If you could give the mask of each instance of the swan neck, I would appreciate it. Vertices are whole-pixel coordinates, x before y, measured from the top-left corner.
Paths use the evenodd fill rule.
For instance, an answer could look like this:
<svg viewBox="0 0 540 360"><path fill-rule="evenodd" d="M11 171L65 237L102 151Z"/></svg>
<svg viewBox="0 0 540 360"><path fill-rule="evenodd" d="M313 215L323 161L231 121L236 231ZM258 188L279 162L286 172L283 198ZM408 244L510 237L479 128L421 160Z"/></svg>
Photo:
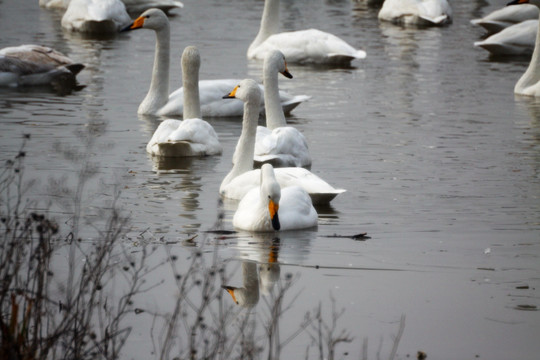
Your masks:
<svg viewBox="0 0 540 360"><path fill-rule="evenodd" d="M539 18L539 25L538 30L536 36L535 45L529 66L516 85L516 91L523 90L531 85L536 84L540 79L540 15Z"/></svg>
<svg viewBox="0 0 540 360"><path fill-rule="evenodd" d="M167 103L169 91L169 77L170 55L170 33L169 24L158 31L156 31L156 42L154 62L151 81L149 90L140 107L146 106L149 111L157 111Z"/></svg>
<svg viewBox="0 0 540 360"><path fill-rule="evenodd" d="M183 66L182 70L183 70L182 78L183 84L183 102L184 106L183 111L183 119L201 118L200 102L199 89L199 66Z"/></svg>
<svg viewBox="0 0 540 360"><path fill-rule="evenodd" d="M242 127L242 131L236 147L233 159L235 159L235 163L231 172L228 176L229 180L248 171L253 170L253 159L255 147L256 132L259 114L259 105L260 101L247 101L244 105L244 111Z"/></svg>
<svg viewBox="0 0 540 360"><path fill-rule="evenodd" d="M255 47L264 42L267 38L273 34L277 33L279 29L279 10L280 0L265 0L259 31L255 39L250 47Z"/></svg>
<svg viewBox="0 0 540 360"><path fill-rule="evenodd" d="M268 129L273 130L276 128L286 126L286 121L281 104L279 92L278 73L272 66L265 66L264 71L264 76L263 80L264 84L264 95L265 107L266 125Z"/></svg>

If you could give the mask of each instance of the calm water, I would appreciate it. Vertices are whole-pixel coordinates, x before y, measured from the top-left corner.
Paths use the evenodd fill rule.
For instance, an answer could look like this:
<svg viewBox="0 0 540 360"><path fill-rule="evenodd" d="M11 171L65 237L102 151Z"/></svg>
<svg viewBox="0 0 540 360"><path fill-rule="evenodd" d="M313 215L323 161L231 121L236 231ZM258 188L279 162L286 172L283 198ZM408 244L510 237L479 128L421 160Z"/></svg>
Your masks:
<svg viewBox="0 0 540 360"><path fill-rule="evenodd" d="M423 349L430 359L536 359L540 350L540 258L540 101L513 97L513 86L528 64L528 59L497 60L472 45L483 33L468 22L503 5L503 1L452 1L455 22L448 27L432 29L405 29L377 22L377 9L345 0L282 0L281 21L283 30L315 27L334 33L367 52L368 57L350 69L324 69L288 66L295 79L280 79L281 87L295 94L312 95L312 100L299 106L288 120L306 135L313 159L312 171L347 192L319 211L319 230L282 235L279 256L282 277L289 272L300 277L292 291L299 294L282 326L300 323L304 312L334 297L338 306L347 309L339 324L354 336L355 342L338 346L339 357L356 359L361 356L362 339L369 338L369 351L373 358L381 341L383 357L387 357L402 314L406 314L406 326L398 351L398 359ZM186 161L178 170L159 170L144 149L160 119L137 116L136 108L148 89L154 49L154 32L142 30L103 40L86 39L62 32L59 14L39 8L35 0L0 0L0 47L33 42L54 47L88 66L78 77L87 88L66 98L43 92L0 90L0 155L1 161L17 153L23 132L31 134L26 165L27 177L41 179L30 195L46 200L47 178L72 177L74 167L53 149L55 143L79 147L77 132L86 129L88 123L98 123L105 129L92 150L92 160L100 165L100 182L89 189L95 193L89 211L108 200L115 184L122 188L121 206L132 215L132 239L141 233L175 243L172 249L181 256L192 251L180 242L195 232L211 229L223 212L223 229L232 230L233 208L218 206L218 187L230 166L242 119L208 119L219 135L224 149L223 156ZM261 63L247 63L244 52L257 31L263 2L258 0L184 0L185 8L171 18L172 38L171 90L180 85L180 56L185 45L198 45L202 55L201 79L261 77ZM224 240L219 249L222 259L245 259L264 262L269 253L246 233ZM138 358L151 347L137 347L136 340L148 341L148 333L142 324L126 348L127 357ZM284 351L291 358L304 356L305 342L290 343ZM327 238L332 234L351 235L367 231L372 238L365 242L344 238ZM174 296L174 289L162 289L151 298ZM231 282L241 284L240 269ZM532 307L533 311L519 310L523 304Z"/></svg>

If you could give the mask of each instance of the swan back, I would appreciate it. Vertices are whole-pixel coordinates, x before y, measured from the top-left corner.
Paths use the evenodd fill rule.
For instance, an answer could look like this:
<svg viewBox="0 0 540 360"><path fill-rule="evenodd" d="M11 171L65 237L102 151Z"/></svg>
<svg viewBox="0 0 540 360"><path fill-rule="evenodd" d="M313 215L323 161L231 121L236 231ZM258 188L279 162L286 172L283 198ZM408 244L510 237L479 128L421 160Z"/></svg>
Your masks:
<svg viewBox="0 0 540 360"><path fill-rule="evenodd" d="M68 7L61 20L62 27L68 30L90 33L112 33L117 32L131 22L131 18L128 14L123 2L119 0L71 0Z"/></svg>

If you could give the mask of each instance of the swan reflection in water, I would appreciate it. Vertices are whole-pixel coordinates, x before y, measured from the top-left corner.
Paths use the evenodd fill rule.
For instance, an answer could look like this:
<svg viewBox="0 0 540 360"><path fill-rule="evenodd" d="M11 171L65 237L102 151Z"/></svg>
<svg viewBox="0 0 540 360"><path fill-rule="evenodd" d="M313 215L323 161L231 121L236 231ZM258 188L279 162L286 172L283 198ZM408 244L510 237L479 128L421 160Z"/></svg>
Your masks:
<svg viewBox="0 0 540 360"><path fill-rule="evenodd" d="M279 237L274 233L254 233L249 236L239 238L236 247L239 257L242 261L241 267L242 271L242 286L235 286L231 284L225 284L221 286L230 294L233 301L241 307L252 308L259 302L260 294L269 297L273 295L276 286L283 290L280 283L281 273L281 264L300 264L306 259L310 249L311 238L316 237L317 231L291 231L279 233ZM288 274L286 281L292 280Z"/></svg>

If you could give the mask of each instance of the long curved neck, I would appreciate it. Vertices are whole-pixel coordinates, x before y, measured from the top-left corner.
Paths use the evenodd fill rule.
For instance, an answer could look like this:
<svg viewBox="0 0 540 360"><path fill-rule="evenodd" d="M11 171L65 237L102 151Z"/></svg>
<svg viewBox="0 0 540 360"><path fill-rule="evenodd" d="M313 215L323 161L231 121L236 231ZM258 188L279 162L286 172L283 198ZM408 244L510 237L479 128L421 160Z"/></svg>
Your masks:
<svg viewBox="0 0 540 360"><path fill-rule="evenodd" d="M260 101L248 101L244 103L244 111L242 127L242 131L233 156L234 162L232 169L223 181L226 184L236 177L244 173L245 172L253 170L253 159L255 147L256 132L259 114L259 105Z"/></svg>
<svg viewBox="0 0 540 360"><path fill-rule="evenodd" d="M260 25L259 31L256 37L250 46L250 49L256 47L263 42L270 36L278 32L279 28L279 0L265 0L265 3Z"/></svg>
<svg viewBox="0 0 540 360"><path fill-rule="evenodd" d="M272 130L279 127L283 127L287 125L280 99L278 83L278 72L270 65L265 64L265 68L263 70L264 95L265 107L266 125L268 129Z"/></svg>
<svg viewBox="0 0 540 360"><path fill-rule="evenodd" d="M156 42L154 62L151 81L150 88L145 98L142 102L139 108L139 113L147 113L157 111L167 103L169 92L169 77L170 55L170 31L169 24L156 32Z"/></svg>
<svg viewBox="0 0 540 360"><path fill-rule="evenodd" d="M516 84L515 88L515 92L520 92L531 85L538 83L540 80L540 26L537 32L535 45L531 60L528 67L526 71L519 80ZM540 16L539 19L540 22Z"/></svg>
<svg viewBox="0 0 540 360"><path fill-rule="evenodd" d="M182 76L183 82L183 102L184 106L183 111L183 119L201 118L200 100L199 93L199 70L198 66L183 66L183 72Z"/></svg>

